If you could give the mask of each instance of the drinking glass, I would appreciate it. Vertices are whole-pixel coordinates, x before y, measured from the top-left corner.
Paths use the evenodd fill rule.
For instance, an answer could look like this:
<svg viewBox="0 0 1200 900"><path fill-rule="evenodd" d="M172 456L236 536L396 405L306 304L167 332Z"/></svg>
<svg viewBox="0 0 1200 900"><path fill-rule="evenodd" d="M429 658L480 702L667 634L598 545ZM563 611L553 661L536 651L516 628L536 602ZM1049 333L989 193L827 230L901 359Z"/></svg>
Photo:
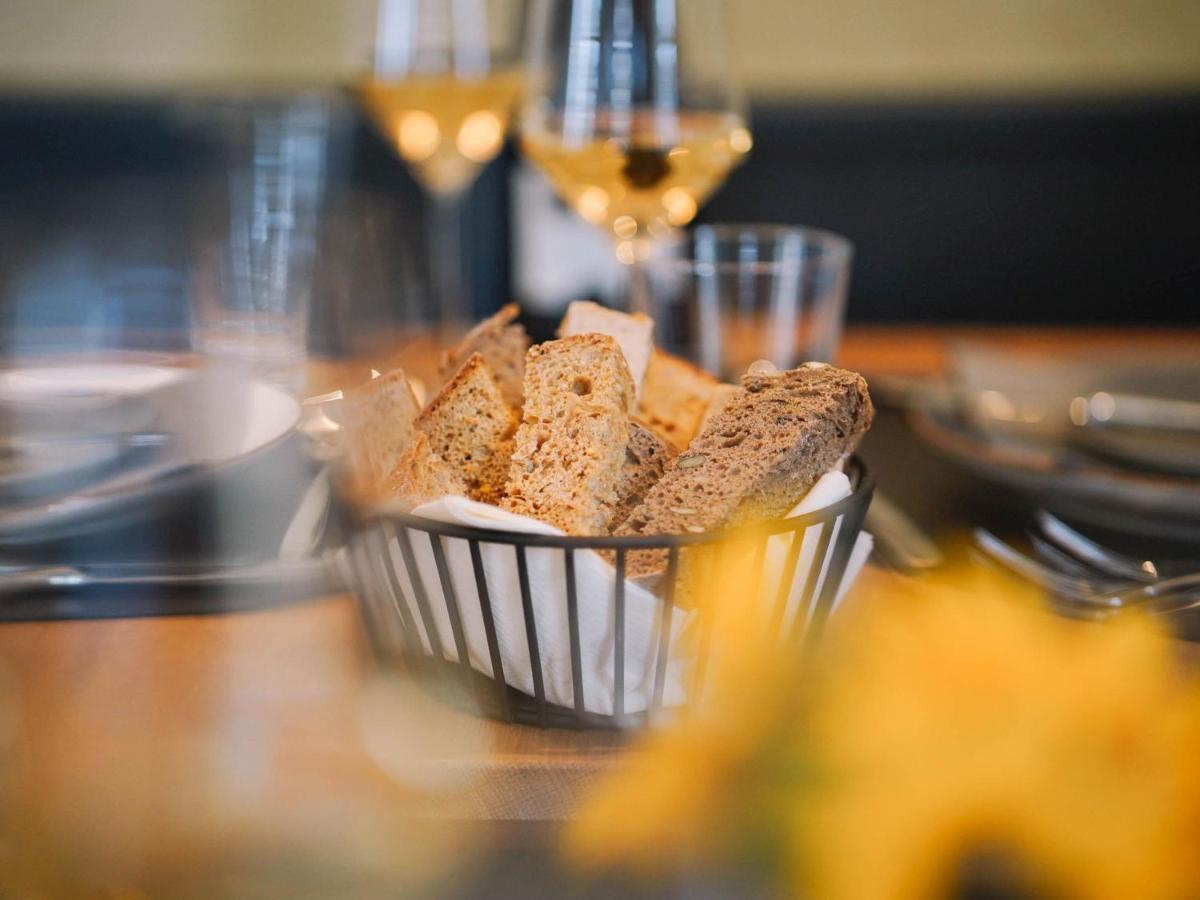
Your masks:
<svg viewBox="0 0 1200 900"><path fill-rule="evenodd" d="M827 231L797 226L720 224L699 226L690 234L662 246L646 262L649 309L655 320L655 342L666 350L689 359L727 381L736 381L752 362L762 359L789 370L805 360L832 362L840 339L852 259L852 245L844 238Z"/></svg>
<svg viewBox="0 0 1200 900"><path fill-rule="evenodd" d="M520 122L522 152L548 176L563 199L588 221L604 229L614 243L618 259L628 267L630 307L643 310L647 301L642 264L650 255L655 241L691 222L699 208L751 148L752 140L725 56L721 0L533 0L528 53L531 92Z"/></svg>
<svg viewBox="0 0 1200 900"><path fill-rule="evenodd" d="M198 236L190 298L190 330L193 347L200 353L247 367L252 373L296 389L303 380L313 274L317 253L317 235L325 189L331 111L329 97L316 93L205 105L196 113L219 134L225 153L225 170L215 183L203 182L197 213Z"/></svg>
<svg viewBox="0 0 1200 900"><path fill-rule="evenodd" d="M511 115L523 90L524 76L519 64L520 0L379 0L373 70L360 86L360 98L380 134L392 145L424 189L430 201L430 264L443 324L456 327L467 313L461 247L461 213L463 197L483 167L502 150Z"/></svg>

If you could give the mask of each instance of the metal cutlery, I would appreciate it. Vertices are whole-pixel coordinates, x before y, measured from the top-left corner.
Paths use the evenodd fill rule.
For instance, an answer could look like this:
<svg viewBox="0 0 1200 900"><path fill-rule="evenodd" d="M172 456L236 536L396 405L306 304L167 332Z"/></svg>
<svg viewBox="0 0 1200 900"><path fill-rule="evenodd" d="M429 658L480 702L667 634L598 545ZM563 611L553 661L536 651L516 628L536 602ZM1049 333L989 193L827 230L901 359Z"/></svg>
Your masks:
<svg viewBox="0 0 1200 900"><path fill-rule="evenodd" d="M1200 607L1200 571L1169 578L1155 578L1146 582L1144 571L1141 578L1115 577L1110 573L1089 566L1086 561L1057 549L1051 557L1058 565L1052 565L1023 553L984 529L976 529L974 534L975 545L986 558L1008 570L1052 592L1060 606L1065 605L1073 612L1096 618L1106 618L1122 611L1137 608L1156 615L1169 615Z"/></svg>
<svg viewBox="0 0 1200 900"><path fill-rule="evenodd" d="M1072 528L1060 519L1045 510L1038 510L1034 515L1040 531L1046 538L1076 561L1115 578L1122 578L1132 581L1150 582L1159 578L1159 567L1151 560L1141 560L1106 548Z"/></svg>

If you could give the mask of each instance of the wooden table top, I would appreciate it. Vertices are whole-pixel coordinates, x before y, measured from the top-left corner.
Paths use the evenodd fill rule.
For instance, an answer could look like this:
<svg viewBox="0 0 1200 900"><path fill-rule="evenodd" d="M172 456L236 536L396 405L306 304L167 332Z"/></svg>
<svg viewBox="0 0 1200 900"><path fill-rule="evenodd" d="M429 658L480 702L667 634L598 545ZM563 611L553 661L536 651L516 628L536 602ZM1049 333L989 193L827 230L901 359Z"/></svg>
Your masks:
<svg viewBox="0 0 1200 900"><path fill-rule="evenodd" d="M613 734L548 731L486 722L448 711L374 669L352 599L333 597L270 611L222 616L0 624L0 838L34 843L31 859L90 852L114 865L114 883L176 864L199 851L218 855L249 834L268 844L282 833L376 865L374 837L389 823L418 821L431 858L471 833L512 819L553 819L565 815L590 780L620 757L622 740ZM874 328L849 331L843 361L873 373L930 374L944 363L949 342L964 336L1051 352L1095 351L1096 347L1183 351L1200 346L1200 332L978 330ZM863 582L876 590L894 576L868 568ZM12 863L12 846L0 845L0 874ZM403 854L387 853L388 866L413 861Z"/></svg>

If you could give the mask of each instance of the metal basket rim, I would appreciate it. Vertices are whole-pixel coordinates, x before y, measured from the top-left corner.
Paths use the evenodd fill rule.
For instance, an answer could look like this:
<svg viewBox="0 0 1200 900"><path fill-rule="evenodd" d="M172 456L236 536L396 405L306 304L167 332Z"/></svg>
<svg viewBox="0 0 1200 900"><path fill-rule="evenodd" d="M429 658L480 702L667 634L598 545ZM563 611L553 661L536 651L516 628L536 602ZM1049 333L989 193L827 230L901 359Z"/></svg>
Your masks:
<svg viewBox="0 0 1200 900"><path fill-rule="evenodd" d="M444 522L403 512L376 508L358 510L362 522L382 521L436 535L489 543L574 550L601 549L665 549L728 541L799 530L833 521L871 495L874 488L874 476L858 455L851 455L847 461L847 469L858 475L849 495L829 505L812 512L781 519L694 534L601 536L548 535L508 531Z"/></svg>

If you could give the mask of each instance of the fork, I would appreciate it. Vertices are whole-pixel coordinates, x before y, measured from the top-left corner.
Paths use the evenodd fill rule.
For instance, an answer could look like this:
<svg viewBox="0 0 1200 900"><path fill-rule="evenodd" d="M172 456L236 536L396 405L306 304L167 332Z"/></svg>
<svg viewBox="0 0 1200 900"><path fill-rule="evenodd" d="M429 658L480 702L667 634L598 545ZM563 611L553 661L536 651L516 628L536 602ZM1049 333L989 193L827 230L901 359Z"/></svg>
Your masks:
<svg viewBox="0 0 1200 900"><path fill-rule="evenodd" d="M1200 572L1147 582L1143 580L1088 577L1084 574L1071 574L1052 568L1012 547L987 530L980 528L972 533L976 546L986 557L1027 580L1046 588L1068 602L1073 611L1104 618L1124 610L1140 608L1156 615L1175 614L1200 607ZM1079 569L1083 569L1077 561L1066 557Z"/></svg>
<svg viewBox="0 0 1200 900"><path fill-rule="evenodd" d="M1043 535L1078 562L1093 569L1114 577L1147 583L1157 580L1161 576L1160 567L1150 560L1139 560L1104 547L1083 535L1046 510L1037 510L1034 517Z"/></svg>

